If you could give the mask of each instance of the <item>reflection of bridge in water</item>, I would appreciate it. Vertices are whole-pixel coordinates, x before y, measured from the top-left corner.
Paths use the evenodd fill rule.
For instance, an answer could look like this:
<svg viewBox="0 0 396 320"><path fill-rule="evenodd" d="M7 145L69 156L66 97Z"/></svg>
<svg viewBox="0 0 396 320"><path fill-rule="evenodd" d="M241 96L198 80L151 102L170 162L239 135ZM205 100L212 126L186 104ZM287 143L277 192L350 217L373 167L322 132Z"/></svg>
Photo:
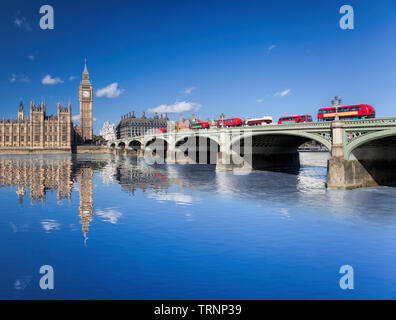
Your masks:
<svg viewBox="0 0 396 320"><path fill-rule="evenodd" d="M173 185L178 186L180 190L187 188L193 189L199 184L204 184L216 179L214 170L205 171L205 175L197 175L197 172L191 171L186 167L177 167L162 165L155 165L151 166L147 165L142 161L132 157L114 156L103 169L100 170L102 181L107 184L111 182L115 182L120 184L123 191L134 196L136 190L142 190L143 192L150 190L156 193L163 193Z"/></svg>
<svg viewBox="0 0 396 320"><path fill-rule="evenodd" d="M300 167L298 151L299 146L309 141L316 141L332 153L328 165L327 186L332 187L343 187L349 188L382 185L396 185L396 118L377 119L303 123L299 124L265 125L252 127L226 128L213 128L194 131L190 130L168 133L149 134L142 136L111 141L110 146L117 153L134 153L138 156L143 156L147 159L163 160L169 163L208 163L215 164L217 170L278 170Z"/></svg>
<svg viewBox="0 0 396 320"><path fill-rule="evenodd" d="M310 159L311 163L302 167L297 175L266 172L255 172L250 175L242 176L216 171L214 167L190 165L179 166L169 165L156 165L148 166L140 158L109 155L47 156L22 156L0 157L0 187L16 187L16 199L22 203L25 199L30 197L31 204L45 202L50 195L45 194L50 190L58 192L50 197L56 197L60 205L65 201L73 201L73 189L79 192L78 216L85 242L93 219L99 219L112 223L117 223L117 218L123 215L115 208L95 209L94 200L94 188L93 181L96 171L103 183L108 184L115 183L120 185L123 192L134 195L137 190L141 190L145 198L149 198L156 201L173 203L177 205L191 205L198 202L202 202L203 207L210 206L206 197L200 198L202 192L208 195L218 194L246 199L254 199L274 201L279 201L280 206L289 200L291 194L297 195L294 201L314 202L316 206L329 200L334 200L334 203L326 203L336 207L338 198L326 198L327 193L323 187L325 171L326 155L314 153L318 160L312 168L312 155ZM290 192L279 194L278 190L288 186Z"/></svg>

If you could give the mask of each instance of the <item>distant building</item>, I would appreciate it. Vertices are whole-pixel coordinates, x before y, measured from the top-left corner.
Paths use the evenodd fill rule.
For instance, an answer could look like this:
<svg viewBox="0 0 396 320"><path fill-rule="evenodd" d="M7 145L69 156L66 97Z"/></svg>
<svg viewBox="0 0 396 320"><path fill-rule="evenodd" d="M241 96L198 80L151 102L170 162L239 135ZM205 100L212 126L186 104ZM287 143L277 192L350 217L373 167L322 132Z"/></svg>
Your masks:
<svg viewBox="0 0 396 320"><path fill-rule="evenodd" d="M180 130L189 129L191 124L191 123L200 122L201 122L201 119L195 117L195 114L192 114L191 118L183 118L183 116L184 115L180 114L180 119L179 121L175 123L175 129L179 131Z"/></svg>
<svg viewBox="0 0 396 320"><path fill-rule="evenodd" d="M147 118L144 111L141 118L136 118L133 111L121 117L121 119L116 128L116 133L117 139L121 139L134 136L139 136L161 128L167 128L168 123L169 119L168 120L167 114L159 116L156 112L153 118Z"/></svg>
<svg viewBox="0 0 396 320"><path fill-rule="evenodd" d="M101 136L107 141L115 140L116 138L116 128L114 124L110 124L110 122L108 121L106 121L103 126L101 131L100 132L100 136Z"/></svg>

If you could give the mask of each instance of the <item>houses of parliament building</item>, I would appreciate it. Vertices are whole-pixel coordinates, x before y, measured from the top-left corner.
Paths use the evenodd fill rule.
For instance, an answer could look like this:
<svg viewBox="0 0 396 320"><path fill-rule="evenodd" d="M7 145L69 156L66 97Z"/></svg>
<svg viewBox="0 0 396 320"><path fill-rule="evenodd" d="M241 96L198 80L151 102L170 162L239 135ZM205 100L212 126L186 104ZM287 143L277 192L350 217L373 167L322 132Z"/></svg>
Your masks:
<svg viewBox="0 0 396 320"><path fill-rule="evenodd" d="M25 107L21 101L16 119L0 119L0 152L3 153L19 151L26 152L45 150L64 151L71 152L72 146L85 143L91 141L93 137L92 116L93 92L85 60L84 70L79 88L80 116L80 126L74 125L72 121L71 107L70 102L66 108L57 103L57 115L46 115L46 106L43 101L39 106L30 101L29 112L29 117L25 112Z"/></svg>

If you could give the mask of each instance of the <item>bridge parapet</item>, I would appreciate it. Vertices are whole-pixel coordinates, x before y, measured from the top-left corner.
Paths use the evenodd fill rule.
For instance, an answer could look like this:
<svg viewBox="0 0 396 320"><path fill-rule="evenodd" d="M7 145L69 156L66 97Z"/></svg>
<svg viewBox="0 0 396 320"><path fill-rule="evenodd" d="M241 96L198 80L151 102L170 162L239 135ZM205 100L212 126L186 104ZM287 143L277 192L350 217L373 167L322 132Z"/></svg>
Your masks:
<svg viewBox="0 0 396 320"><path fill-rule="evenodd" d="M394 117L390 117L386 118L376 118L372 119L352 120L347 120L343 121L346 127L350 126L354 127L355 126L362 126L364 127L369 126L367 127L376 126L396 126L396 118Z"/></svg>

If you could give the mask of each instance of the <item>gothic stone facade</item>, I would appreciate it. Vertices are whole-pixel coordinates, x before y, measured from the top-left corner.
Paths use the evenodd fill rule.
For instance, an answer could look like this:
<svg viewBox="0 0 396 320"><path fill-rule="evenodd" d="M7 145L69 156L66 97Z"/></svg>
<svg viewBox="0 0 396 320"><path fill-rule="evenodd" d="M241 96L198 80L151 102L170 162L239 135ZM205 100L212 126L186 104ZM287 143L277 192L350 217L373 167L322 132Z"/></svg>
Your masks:
<svg viewBox="0 0 396 320"><path fill-rule="evenodd" d="M22 150L28 151L33 150L67 150L71 151L73 145L83 143L92 140L93 136L92 125L92 112L93 92L87 69L86 61L79 89L80 111L80 126L73 126L71 114L71 107L70 102L67 108L62 106L58 103L56 116L46 116L46 106L43 101L40 106L30 102L30 114L28 118L25 114L22 102L20 104L17 119L4 119L0 120L0 152L12 152Z"/></svg>
<svg viewBox="0 0 396 320"><path fill-rule="evenodd" d="M30 104L30 118L25 116L23 105L21 101L19 108L17 119L4 119L0 120L0 147L5 148L44 149L70 149L73 138L73 133L71 117L71 108L70 103L67 107L63 107L58 103L57 107L58 111L57 116L46 116L46 107L44 103L40 105L35 105L32 101Z"/></svg>
<svg viewBox="0 0 396 320"><path fill-rule="evenodd" d="M93 100L93 92L92 85L90 81L89 74L87 68L86 61L85 59L85 63L84 70L82 76L82 80L80 83L79 91L80 111L80 126L78 132L80 136L82 142L91 141L93 138L93 122L92 124L93 116L93 112L92 108Z"/></svg>

